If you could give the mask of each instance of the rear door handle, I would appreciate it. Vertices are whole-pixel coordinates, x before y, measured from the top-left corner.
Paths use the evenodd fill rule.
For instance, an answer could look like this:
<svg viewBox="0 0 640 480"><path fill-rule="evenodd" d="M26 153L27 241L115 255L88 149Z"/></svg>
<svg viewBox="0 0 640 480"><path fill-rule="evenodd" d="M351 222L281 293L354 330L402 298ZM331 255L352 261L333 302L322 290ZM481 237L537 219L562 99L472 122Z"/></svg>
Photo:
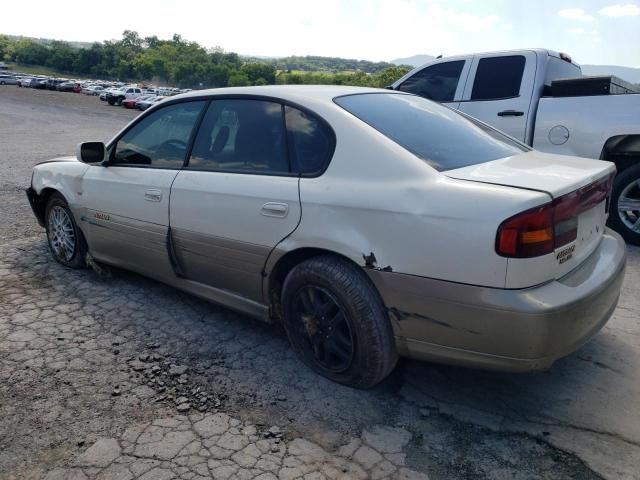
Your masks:
<svg viewBox="0 0 640 480"><path fill-rule="evenodd" d="M261 215L269 217L277 217L282 218L286 217L288 213L289 205L285 203L273 202L267 202L262 206L261 211Z"/></svg>
<svg viewBox="0 0 640 480"><path fill-rule="evenodd" d="M162 194L161 190L157 189L149 189L144 192L144 197L146 201L156 202L160 202L162 198Z"/></svg>
<svg viewBox="0 0 640 480"><path fill-rule="evenodd" d="M510 116L523 116L524 114L525 113L521 111L509 110L503 110L505 111L498 112L497 115L501 117Z"/></svg>

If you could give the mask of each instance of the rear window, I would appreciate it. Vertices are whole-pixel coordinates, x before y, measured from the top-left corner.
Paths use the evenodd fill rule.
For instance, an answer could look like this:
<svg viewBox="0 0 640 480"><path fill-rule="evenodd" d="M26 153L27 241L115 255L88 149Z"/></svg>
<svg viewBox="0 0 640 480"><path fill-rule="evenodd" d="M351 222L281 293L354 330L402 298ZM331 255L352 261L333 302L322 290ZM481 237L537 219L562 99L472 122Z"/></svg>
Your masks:
<svg viewBox="0 0 640 480"><path fill-rule="evenodd" d="M377 130L439 171L444 171L481 163L518 154L529 150L529 148L494 129L479 122L473 120L439 104L414 95L386 93L344 95L333 99L337 104Z"/></svg>
<svg viewBox="0 0 640 480"><path fill-rule="evenodd" d="M566 78L582 77L582 73L580 67L572 63L553 56L549 56L549 61L547 65L547 71L545 79L545 85L551 86L551 84L554 80L558 80Z"/></svg>

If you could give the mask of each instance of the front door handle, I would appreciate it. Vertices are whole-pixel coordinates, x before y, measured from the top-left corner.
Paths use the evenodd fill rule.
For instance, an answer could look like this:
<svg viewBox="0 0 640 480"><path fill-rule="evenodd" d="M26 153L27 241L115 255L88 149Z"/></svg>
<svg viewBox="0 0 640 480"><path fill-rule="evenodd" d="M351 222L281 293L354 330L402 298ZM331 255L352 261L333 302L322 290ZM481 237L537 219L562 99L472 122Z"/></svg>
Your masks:
<svg viewBox="0 0 640 480"><path fill-rule="evenodd" d="M146 201L156 202L160 202L162 198L162 194L161 190L157 189L149 189L144 192L144 197Z"/></svg>
<svg viewBox="0 0 640 480"><path fill-rule="evenodd" d="M289 205L285 203L273 202L268 202L263 205L261 209L261 213L263 216L284 218L288 213Z"/></svg>
<svg viewBox="0 0 640 480"><path fill-rule="evenodd" d="M503 110L505 111L498 112L497 115L501 117L510 116L523 116L524 114L525 113L521 111L509 110Z"/></svg>

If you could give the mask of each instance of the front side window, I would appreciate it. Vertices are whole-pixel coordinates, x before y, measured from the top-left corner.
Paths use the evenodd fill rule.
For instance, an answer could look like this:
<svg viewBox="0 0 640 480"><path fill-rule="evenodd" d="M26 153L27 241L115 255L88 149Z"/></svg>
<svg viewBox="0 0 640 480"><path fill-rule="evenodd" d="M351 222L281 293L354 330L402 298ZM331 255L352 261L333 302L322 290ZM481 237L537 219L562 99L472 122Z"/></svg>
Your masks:
<svg viewBox="0 0 640 480"><path fill-rule="evenodd" d="M521 55L514 55L512 56L505 56L485 58L480 59L477 68L471 96L471 100L488 100L501 99L515 97L519 95L522 80L526 61L525 57Z"/></svg>
<svg viewBox="0 0 640 480"><path fill-rule="evenodd" d="M465 62L464 60L454 61L441 63L427 67L417 72L402 83L398 89L405 92L415 94L435 101L444 102L453 101L455 94Z"/></svg>
<svg viewBox="0 0 640 480"><path fill-rule="evenodd" d="M462 115L449 108L413 95L389 94L358 94L339 97L334 100L337 104L377 130L387 137L426 162L438 171L444 171L482 163L522 153L530 149L492 128Z"/></svg>
<svg viewBox="0 0 640 480"><path fill-rule="evenodd" d="M201 101L196 101L170 105L153 112L136 124L118 140L110 163L117 165L138 166L177 169L182 167L185 159L187 147L197 120L205 102Z"/></svg>
<svg viewBox="0 0 640 480"><path fill-rule="evenodd" d="M296 171L304 175L312 175L323 171L330 160L335 146L335 140L333 132L316 117L293 107L285 106L285 114L290 153L295 163Z"/></svg>
<svg viewBox="0 0 640 480"><path fill-rule="evenodd" d="M199 129L187 168L200 170L276 174L286 174L290 173L283 114L283 106L279 103L259 100L231 99L213 100L211 103Z"/></svg>

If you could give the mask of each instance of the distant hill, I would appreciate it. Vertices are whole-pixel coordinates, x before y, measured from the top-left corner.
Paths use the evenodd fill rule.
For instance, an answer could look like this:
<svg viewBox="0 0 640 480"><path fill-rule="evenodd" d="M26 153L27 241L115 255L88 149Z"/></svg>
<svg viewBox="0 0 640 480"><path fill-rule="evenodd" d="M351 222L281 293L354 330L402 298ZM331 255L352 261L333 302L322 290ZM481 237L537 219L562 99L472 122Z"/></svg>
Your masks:
<svg viewBox="0 0 640 480"><path fill-rule="evenodd" d="M385 62L374 62L365 60L349 59L338 57L308 56L273 57L259 56L242 56L243 60L251 62L256 61L260 62L265 61L274 63L277 69L286 71L290 70L295 71L314 71L331 72L335 73L340 72L355 72L360 71L368 73L379 73L390 67L395 66L391 63Z"/></svg>
<svg viewBox="0 0 640 480"><path fill-rule="evenodd" d="M391 60L391 63L398 65L409 65L415 67L420 66L433 60L437 57L429 55L423 54L419 55L415 55L410 57L402 58Z"/></svg>
<svg viewBox="0 0 640 480"><path fill-rule="evenodd" d="M32 37L19 35L4 35L12 40L16 40L29 39L33 40L44 45L49 45L53 42L56 42L56 40L52 39ZM92 44L91 42L67 41L65 39L65 42L70 44L72 47L79 48L90 48Z"/></svg>
<svg viewBox="0 0 640 480"><path fill-rule="evenodd" d="M614 75L628 82L640 84L640 68L618 66L600 65L581 65L582 71L586 75Z"/></svg>

